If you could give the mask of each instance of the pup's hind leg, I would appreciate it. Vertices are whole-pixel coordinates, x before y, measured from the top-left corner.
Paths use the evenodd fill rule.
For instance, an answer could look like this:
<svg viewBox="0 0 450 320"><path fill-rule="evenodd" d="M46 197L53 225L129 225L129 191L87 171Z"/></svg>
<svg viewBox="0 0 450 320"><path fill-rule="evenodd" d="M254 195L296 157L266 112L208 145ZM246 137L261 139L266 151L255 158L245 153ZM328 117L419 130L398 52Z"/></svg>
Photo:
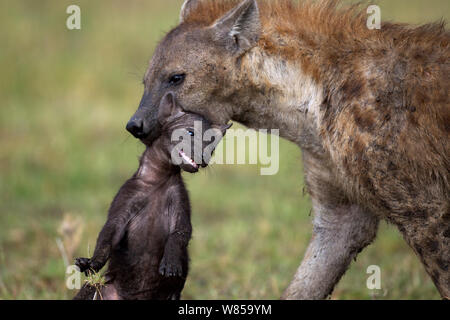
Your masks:
<svg viewBox="0 0 450 320"><path fill-rule="evenodd" d="M302 262L293 280L283 295L282 299L324 299L331 294L335 286L347 269L351 262L363 248L372 242L376 235L378 224L378 218L366 212L356 205L343 205L336 207L325 207L313 201L314 217L314 230L309 246Z"/></svg>
<svg viewBox="0 0 450 320"><path fill-rule="evenodd" d="M84 285L73 299L74 300L122 300L118 292L113 283L103 286L99 291L94 287L90 285L86 284Z"/></svg>
<svg viewBox="0 0 450 320"><path fill-rule="evenodd" d="M119 294L113 282L112 284L108 284L103 288L102 289L102 294L103 300L122 300L122 298Z"/></svg>
<svg viewBox="0 0 450 320"><path fill-rule="evenodd" d="M74 297L73 300L93 300L96 290L95 288L89 285L85 284Z"/></svg>

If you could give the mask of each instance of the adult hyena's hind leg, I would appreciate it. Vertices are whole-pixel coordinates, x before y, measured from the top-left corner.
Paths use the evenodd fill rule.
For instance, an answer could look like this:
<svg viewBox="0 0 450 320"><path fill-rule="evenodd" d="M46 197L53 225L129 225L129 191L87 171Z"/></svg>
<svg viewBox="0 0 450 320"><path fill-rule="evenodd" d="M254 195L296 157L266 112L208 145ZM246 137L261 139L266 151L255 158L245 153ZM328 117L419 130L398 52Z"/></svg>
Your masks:
<svg viewBox="0 0 450 320"><path fill-rule="evenodd" d="M413 216L408 219L396 219L395 223L404 237L406 241L419 257L427 272L432 279L443 299L450 299L450 206L443 211L435 210L429 214L424 211L420 214L410 214Z"/></svg>

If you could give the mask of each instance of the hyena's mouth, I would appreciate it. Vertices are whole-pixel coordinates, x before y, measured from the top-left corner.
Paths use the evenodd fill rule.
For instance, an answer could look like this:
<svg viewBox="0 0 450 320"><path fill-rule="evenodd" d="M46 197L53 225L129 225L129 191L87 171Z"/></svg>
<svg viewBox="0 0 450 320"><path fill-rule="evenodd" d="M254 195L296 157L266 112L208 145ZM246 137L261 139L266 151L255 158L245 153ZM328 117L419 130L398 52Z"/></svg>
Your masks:
<svg viewBox="0 0 450 320"><path fill-rule="evenodd" d="M193 161L195 160L192 160L189 156L188 157L182 149L181 151L180 149L179 154L186 163L190 165L196 169L198 169L198 164Z"/></svg>

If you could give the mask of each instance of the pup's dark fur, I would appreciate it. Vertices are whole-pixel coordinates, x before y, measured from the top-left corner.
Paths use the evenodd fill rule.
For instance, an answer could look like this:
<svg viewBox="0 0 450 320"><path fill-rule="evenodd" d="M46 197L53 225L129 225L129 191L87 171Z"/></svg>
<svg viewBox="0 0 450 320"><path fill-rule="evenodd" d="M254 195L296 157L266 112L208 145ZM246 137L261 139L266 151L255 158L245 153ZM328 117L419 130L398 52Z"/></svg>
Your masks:
<svg viewBox="0 0 450 320"><path fill-rule="evenodd" d="M180 168L191 173L198 171L199 166L206 167L207 161L202 157L201 162L194 164L184 161L178 166L171 163L171 154L177 143L170 141L173 131L179 129L194 133L194 121L202 122L202 132L196 132L190 143L194 146L194 140L201 140L202 154L208 144L202 138L204 132L212 127L210 123L202 117L191 113L184 113L176 104L173 97L170 93L162 100L159 117L163 128L162 135L147 148L141 158L138 171L120 189L111 205L107 221L98 238L94 254L91 259L83 258L76 259L76 264L82 272L90 270L97 272L110 260L108 270L105 276L107 282L98 295L99 299L179 299L188 273L188 243L191 237L190 206L188 194L182 179ZM93 299L96 289L86 284L74 299ZM224 126L220 133L226 132Z"/></svg>

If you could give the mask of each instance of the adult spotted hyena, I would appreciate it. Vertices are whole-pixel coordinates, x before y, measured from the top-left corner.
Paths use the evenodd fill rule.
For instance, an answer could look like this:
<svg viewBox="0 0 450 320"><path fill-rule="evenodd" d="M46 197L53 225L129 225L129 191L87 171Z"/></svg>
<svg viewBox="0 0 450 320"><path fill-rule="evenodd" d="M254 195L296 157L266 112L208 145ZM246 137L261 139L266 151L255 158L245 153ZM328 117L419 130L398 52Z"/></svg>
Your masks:
<svg viewBox="0 0 450 320"><path fill-rule="evenodd" d="M232 119L253 128L280 128L280 135L300 146L303 150L306 184L312 199L314 212L314 231L308 250L292 282L282 297L289 299L317 299L327 297L346 270L352 259L375 238L379 220L384 219L397 226L407 242L420 258L442 296L447 299L450 295L450 123L449 86L450 66L449 33L442 22L418 27L388 23L383 24L380 30L368 30L366 26L366 9L360 7L338 8L337 1L242 1L187 0L182 7L180 24L166 35L157 48L144 79L145 90L139 109L127 125L127 129L138 138L158 137L157 107L161 98L169 90L175 92L184 109L201 114L216 124L224 124Z"/></svg>

